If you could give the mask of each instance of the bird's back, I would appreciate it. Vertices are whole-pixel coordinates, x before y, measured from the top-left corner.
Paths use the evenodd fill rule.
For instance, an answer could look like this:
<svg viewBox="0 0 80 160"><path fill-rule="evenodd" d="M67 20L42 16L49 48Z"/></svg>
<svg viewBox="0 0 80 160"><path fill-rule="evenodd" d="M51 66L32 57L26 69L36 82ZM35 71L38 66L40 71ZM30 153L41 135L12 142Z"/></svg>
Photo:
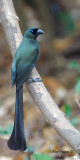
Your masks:
<svg viewBox="0 0 80 160"><path fill-rule="evenodd" d="M17 51L16 50L16 55L15 55L17 63L16 72L16 85L18 86L23 84L26 78L27 79L29 77L32 70L36 63L39 58L40 54L40 51L39 46L36 40L24 38L23 39Z"/></svg>

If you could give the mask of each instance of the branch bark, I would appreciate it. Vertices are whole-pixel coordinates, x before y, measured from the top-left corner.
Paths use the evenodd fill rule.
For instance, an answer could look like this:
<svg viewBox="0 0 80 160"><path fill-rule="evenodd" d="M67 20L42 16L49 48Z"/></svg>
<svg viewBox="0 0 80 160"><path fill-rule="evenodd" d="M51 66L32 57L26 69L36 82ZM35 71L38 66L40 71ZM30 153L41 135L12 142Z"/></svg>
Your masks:
<svg viewBox="0 0 80 160"><path fill-rule="evenodd" d="M57 105L54 101L50 95L42 82L31 83L28 86L26 81L25 83L28 88L28 89L32 96L39 108L46 118L50 124L58 133L76 152L80 153L80 134L78 130L74 128L67 118L66 117L64 113L59 109ZM18 18L15 12L14 6L13 5L12 0L0 0L0 11L1 21L7 40L13 57L22 39L22 35L20 30L18 22ZM40 77L40 76L35 68L34 68L31 74L32 74L33 77Z"/></svg>

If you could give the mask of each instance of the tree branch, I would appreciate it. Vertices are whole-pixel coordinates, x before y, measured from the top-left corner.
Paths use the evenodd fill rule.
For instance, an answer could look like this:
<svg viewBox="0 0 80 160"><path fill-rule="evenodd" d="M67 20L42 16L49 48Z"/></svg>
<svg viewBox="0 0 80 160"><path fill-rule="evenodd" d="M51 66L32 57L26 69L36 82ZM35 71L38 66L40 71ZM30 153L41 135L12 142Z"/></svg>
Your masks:
<svg viewBox="0 0 80 160"><path fill-rule="evenodd" d="M79 153L80 151L80 134L78 130L74 128L67 118L66 118L64 113L60 110L50 95L42 82L39 82L28 84L28 87L26 81L25 83L28 88L28 89L32 96L39 108L46 118L50 124L60 135L73 149ZM15 10L13 5L12 0L0 0L0 10L1 22L7 39L12 55L14 55L22 39L22 37L18 22L18 18L16 15ZM34 68L31 74L32 74L33 77L40 77L40 76L35 68Z"/></svg>

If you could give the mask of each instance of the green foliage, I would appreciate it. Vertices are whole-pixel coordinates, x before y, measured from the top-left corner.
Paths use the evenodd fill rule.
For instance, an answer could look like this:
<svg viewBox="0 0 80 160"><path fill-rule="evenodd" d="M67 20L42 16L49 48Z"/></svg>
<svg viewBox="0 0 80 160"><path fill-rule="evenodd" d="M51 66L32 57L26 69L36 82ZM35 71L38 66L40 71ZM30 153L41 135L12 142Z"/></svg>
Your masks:
<svg viewBox="0 0 80 160"><path fill-rule="evenodd" d="M71 117L72 113L72 108L67 104L64 105L65 113L68 117Z"/></svg>
<svg viewBox="0 0 80 160"><path fill-rule="evenodd" d="M34 152L34 148L33 148L29 145L27 145L27 149L29 153L33 153Z"/></svg>
<svg viewBox="0 0 80 160"><path fill-rule="evenodd" d="M5 128L4 129L1 125L0 128L0 134L3 135L7 134L11 134L13 129L13 124L7 124L9 125Z"/></svg>
<svg viewBox="0 0 80 160"><path fill-rule="evenodd" d="M73 117L72 119L72 108L67 104L64 105L65 113L67 116L68 117L69 117L71 122L73 126L76 126L78 123L79 119L77 117Z"/></svg>
<svg viewBox="0 0 80 160"><path fill-rule="evenodd" d="M73 117L72 119L72 107L71 109L70 105L66 104L64 105L65 113L67 116L68 117L69 117L72 124L74 126L78 125L79 120L78 117Z"/></svg>
<svg viewBox="0 0 80 160"><path fill-rule="evenodd" d="M29 159L31 158L27 157L23 160L31 160Z"/></svg>
<svg viewBox="0 0 80 160"><path fill-rule="evenodd" d="M80 72L80 64L79 63L75 61L71 61L68 65L68 68L78 70L76 71Z"/></svg>
<svg viewBox="0 0 80 160"><path fill-rule="evenodd" d="M73 69L75 69L79 74L80 72L80 64L78 62L74 61L73 61L68 64L68 68ZM76 93L80 93L80 77L78 77L76 81L76 83L74 87Z"/></svg>
<svg viewBox="0 0 80 160"><path fill-rule="evenodd" d="M6 128L6 129L9 135L10 133L11 135L13 128L13 124L8 124Z"/></svg>
<svg viewBox="0 0 80 160"><path fill-rule="evenodd" d="M76 117L75 117L70 120L72 124L72 125L76 126L78 123L79 119Z"/></svg>
<svg viewBox="0 0 80 160"><path fill-rule="evenodd" d="M68 64L68 68L72 69L76 69L80 68L80 64L79 66L78 62L74 61L72 61Z"/></svg>
<svg viewBox="0 0 80 160"><path fill-rule="evenodd" d="M36 160L52 160L54 159L49 156L50 155L39 153L41 154L33 154L33 158Z"/></svg>
<svg viewBox="0 0 80 160"><path fill-rule="evenodd" d="M7 134L7 132L1 125L0 127L0 134L3 135Z"/></svg>
<svg viewBox="0 0 80 160"><path fill-rule="evenodd" d="M75 26L74 20L72 18L69 14L70 13L65 12L61 12L60 14L59 12L58 18L61 19L59 20L63 22L65 30L67 34L72 34L74 32Z"/></svg>
<svg viewBox="0 0 80 160"><path fill-rule="evenodd" d="M75 92L78 93L80 93L80 77L78 77L77 81L74 88L75 88Z"/></svg>

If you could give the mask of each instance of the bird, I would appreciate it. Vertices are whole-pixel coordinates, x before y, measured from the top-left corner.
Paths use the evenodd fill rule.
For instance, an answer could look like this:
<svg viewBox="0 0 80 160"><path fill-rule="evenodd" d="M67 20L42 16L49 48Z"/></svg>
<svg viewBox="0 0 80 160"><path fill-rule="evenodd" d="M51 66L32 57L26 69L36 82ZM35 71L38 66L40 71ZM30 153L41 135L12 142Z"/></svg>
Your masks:
<svg viewBox="0 0 80 160"><path fill-rule="evenodd" d="M27 147L25 135L24 129L23 114L23 83L30 78L30 82L29 83L38 81L38 82L42 81L38 78L34 79L30 77L30 74L32 70L36 64L40 56L40 47L36 39L40 34L44 34L44 31L38 28L29 28L25 33L21 42L14 56L11 69L11 89L14 85L15 83L16 87L16 95L15 110L15 114L13 130L11 135L8 141L8 147L12 150L18 150L25 151Z"/></svg>

